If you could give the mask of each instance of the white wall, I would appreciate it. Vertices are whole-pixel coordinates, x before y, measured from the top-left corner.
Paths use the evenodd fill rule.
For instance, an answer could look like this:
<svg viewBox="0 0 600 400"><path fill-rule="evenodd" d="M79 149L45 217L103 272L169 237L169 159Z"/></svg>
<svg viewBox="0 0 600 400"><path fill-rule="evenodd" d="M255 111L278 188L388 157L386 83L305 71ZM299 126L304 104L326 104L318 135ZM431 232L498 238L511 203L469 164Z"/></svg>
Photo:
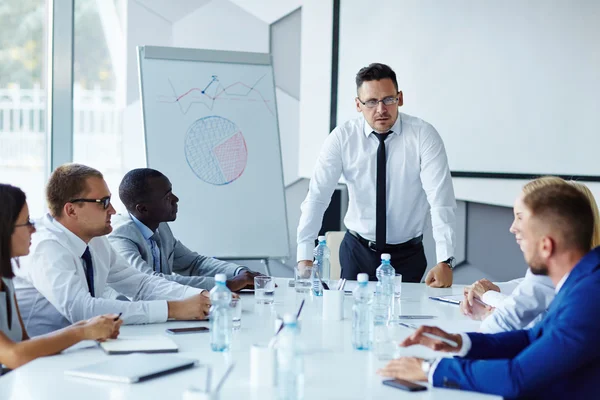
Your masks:
<svg viewBox="0 0 600 400"><path fill-rule="evenodd" d="M304 2L303 0L229 0L233 3L259 18L266 23L271 24L288 14L299 7L301 7Z"/></svg>
<svg viewBox="0 0 600 400"><path fill-rule="evenodd" d="M405 100L404 110L427 120L435 125L445 141L452 170L518 173L539 173L600 175L600 163L596 162L597 149L600 145L597 115L600 109L600 54L598 50L600 2L589 0L558 1L538 0L523 1L517 0L489 1L455 0L449 3L430 0L383 0L367 11L357 2L342 2L341 11L340 58L338 123L356 115L352 103L342 101L355 97L354 76L359 68L373 61L387 62L395 69ZM387 24L369 24L369 36L357 27L388 18L398 21L393 30L393 40L372 40L390 35ZM575 151L564 151L572 142L586 143Z"/></svg>
<svg viewBox="0 0 600 400"><path fill-rule="evenodd" d="M302 8L301 81L300 96L299 175L306 178L310 177L319 154L321 146L329 133L331 86L331 59L333 4L333 0L304 0Z"/></svg>
<svg viewBox="0 0 600 400"><path fill-rule="evenodd" d="M279 124L282 155L284 178L284 184L287 186L294 182L299 178L298 173L299 151L298 153L299 131L299 106L300 102L283 91L278 88L276 89L277 103L277 108Z"/></svg>
<svg viewBox="0 0 600 400"><path fill-rule="evenodd" d="M453 180L456 197L462 200L500 206L512 207L515 200L521 192L522 188L529 180L486 179L472 178L454 178ZM591 190L596 199L600 199L600 183L594 182L582 182Z"/></svg>
<svg viewBox="0 0 600 400"><path fill-rule="evenodd" d="M173 46L205 49L269 53L269 28L267 24L229 1L225 0L213 0L173 24Z"/></svg>

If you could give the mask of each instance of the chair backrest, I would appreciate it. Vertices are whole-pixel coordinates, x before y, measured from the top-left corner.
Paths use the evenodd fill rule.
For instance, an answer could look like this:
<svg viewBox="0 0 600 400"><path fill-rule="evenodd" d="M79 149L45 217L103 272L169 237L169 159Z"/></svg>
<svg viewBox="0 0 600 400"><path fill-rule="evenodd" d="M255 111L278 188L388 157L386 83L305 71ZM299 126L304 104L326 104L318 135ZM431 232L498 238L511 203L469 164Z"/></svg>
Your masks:
<svg viewBox="0 0 600 400"><path fill-rule="evenodd" d="M341 275L341 269L339 257L339 252L340 246L346 232L344 231L330 231L325 233L327 245L329 248L331 253L330 262L330 279L339 279Z"/></svg>

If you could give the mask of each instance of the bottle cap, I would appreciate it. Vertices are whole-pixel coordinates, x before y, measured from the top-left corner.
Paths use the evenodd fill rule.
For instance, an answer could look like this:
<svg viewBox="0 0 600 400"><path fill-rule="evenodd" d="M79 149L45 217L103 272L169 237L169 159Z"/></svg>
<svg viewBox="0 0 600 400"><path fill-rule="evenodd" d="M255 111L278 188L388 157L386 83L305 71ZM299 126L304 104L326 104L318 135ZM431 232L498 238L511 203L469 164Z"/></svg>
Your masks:
<svg viewBox="0 0 600 400"><path fill-rule="evenodd" d="M363 283L368 282L369 278L368 274L364 273L359 273L357 276L357 280L359 283Z"/></svg>
<svg viewBox="0 0 600 400"><path fill-rule="evenodd" d="M215 276L215 280L216 282L225 283L227 279L227 278L226 274L216 274Z"/></svg>
<svg viewBox="0 0 600 400"><path fill-rule="evenodd" d="M382 253L381 256L381 260L387 260L387 261L391 260L391 255L387 253Z"/></svg>
<svg viewBox="0 0 600 400"><path fill-rule="evenodd" d="M326 237L324 236L318 236L318 240L319 242L323 242L326 241Z"/></svg>

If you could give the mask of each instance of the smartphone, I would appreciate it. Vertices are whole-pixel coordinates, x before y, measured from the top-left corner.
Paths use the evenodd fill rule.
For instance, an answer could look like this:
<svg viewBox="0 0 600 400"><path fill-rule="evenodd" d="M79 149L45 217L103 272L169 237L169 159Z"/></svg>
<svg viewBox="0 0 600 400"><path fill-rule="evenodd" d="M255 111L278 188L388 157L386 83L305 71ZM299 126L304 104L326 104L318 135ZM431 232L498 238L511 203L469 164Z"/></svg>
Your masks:
<svg viewBox="0 0 600 400"><path fill-rule="evenodd" d="M401 379L392 379L390 380L384 380L382 383L385 385L391 386L399 389L412 392L417 391L423 391L427 390L427 387L413 382Z"/></svg>
<svg viewBox="0 0 600 400"><path fill-rule="evenodd" d="M189 333L204 332L209 331L209 327L191 327L187 328L174 328L166 329L166 332L170 334L184 334Z"/></svg>

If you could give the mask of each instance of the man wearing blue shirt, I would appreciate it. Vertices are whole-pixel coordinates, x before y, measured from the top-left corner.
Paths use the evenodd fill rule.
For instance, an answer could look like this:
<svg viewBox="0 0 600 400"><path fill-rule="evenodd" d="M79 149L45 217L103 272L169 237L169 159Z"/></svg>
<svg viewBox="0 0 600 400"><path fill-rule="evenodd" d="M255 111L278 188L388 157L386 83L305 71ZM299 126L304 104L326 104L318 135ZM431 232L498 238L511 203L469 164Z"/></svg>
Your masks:
<svg viewBox="0 0 600 400"><path fill-rule="evenodd" d="M405 346L420 344L436 350L456 353L459 357L433 360L405 357L392 361L378 373L382 375L403 379L429 381L433 385L500 395L507 398L525 397L532 398L597 398L597 383L600 379L600 347L596 343L600 333L600 322L597 317L600 313L600 248L587 252L592 237L594 217L589 203L581 192L569 185L553 185L538 189L525 196L519 245L534 274L549 276L555 285L557 294L544 319L531 329L491 334L472 333L464 334L449 334L438 328L422 326L400 345ZM453 347L424 333L437 335L455 341L459 347Z"/></svg>
<svg viewBox="0 0 600 400"><path fill-rule="evenodd" d="M261 275L242 266L201 255L189 249L175 238L167 222L175 221L177 215L179 198L173 193L171 181L159 171L149 168L139 168L128 172L124 177L119 188L119 195L129 214L113 216L114 229L108 239L118 253L137 269L150 275L157 275L181 284L202 289L210 289L215 285L214 276L218 273L224 273L228 276L227 285L233 292L246 288L253 288L255 276Z"/></svg>

